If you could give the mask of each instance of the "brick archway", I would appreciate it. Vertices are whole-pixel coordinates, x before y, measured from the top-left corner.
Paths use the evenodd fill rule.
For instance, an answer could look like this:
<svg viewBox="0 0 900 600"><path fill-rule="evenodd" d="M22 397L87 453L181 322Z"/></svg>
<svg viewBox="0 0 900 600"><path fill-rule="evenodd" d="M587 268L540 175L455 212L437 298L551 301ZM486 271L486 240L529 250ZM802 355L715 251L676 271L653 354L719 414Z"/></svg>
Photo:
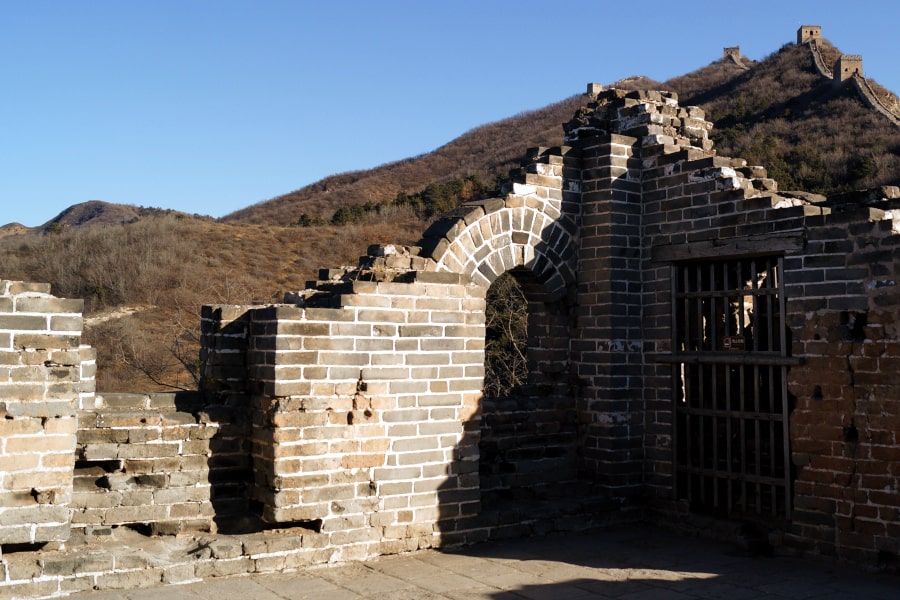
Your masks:
<svg viewBox="0 0 900 600"><path fill-rule="evenodd" d="M432 258L435 270L457 273L486 288L504 272L524 268L531 272L542 285L545 295L542 299L546 301L562 300L571 291L576 280L577 262L577 236L580 204L576 201L566 202L567 193L577 194L577 184L564 180L564 154L559 150L533 149L529 151L530 161L522 183L516 183L506 197L468 203L437 221L426 231L418 245L422 247L424 257Z"/></svg>
<svg viewBox="0 0 900 600"><path fill-rule="evenodd" d="M468 433L467 446L478 449L480 497L484 520L490 521L492 513L513 510L518 506L573 495L577 487L579 434L571 382L569 352L571 315L575 293L580 202L565 202L567 187L574 195L578 184L568 185L563 176L564 151L531 150L524 178L504 197L469 203L430 226L419 245L431 269L460 276L472 286L486 290L504 273L510 273L520 285L527 305L527 334L524 346L527 357L527 379L499 395L486 394L481 397L479 410L465 428Z"/></svg>

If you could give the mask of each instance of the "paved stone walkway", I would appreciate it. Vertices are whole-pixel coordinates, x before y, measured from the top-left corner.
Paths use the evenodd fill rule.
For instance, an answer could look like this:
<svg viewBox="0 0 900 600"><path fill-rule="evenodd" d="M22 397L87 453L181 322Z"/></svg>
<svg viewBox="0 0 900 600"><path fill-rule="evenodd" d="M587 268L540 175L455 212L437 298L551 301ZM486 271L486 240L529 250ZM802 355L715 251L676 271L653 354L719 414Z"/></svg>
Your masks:
<svg viewBox="0 0 900 600"><path fill-rule="evenodd" d="M896 600L900 597L900 575L869 574L821 560L784 557L756 558L743 555L729 545L683 537L648 527L636 527L489 543L448 552L426 551L377 559L366 563L309 569L295 574L249 576L217 579L182 585L128 591L83 593L68 597L89 600L158 600L355 600L359 599L390 600L581 600L610 598L627 600L672 599L795 599L814 598L818 600L861 599Z"/></svg>

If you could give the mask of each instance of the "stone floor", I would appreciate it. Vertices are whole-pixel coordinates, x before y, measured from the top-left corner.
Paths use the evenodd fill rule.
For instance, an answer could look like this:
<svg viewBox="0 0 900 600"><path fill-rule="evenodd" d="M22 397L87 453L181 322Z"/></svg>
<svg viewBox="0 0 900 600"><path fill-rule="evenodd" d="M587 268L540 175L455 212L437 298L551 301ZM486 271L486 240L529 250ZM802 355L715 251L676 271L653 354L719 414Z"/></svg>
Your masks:
<svg viewBox="0 0 900 600"><path fill-rule="evenodd" d="M128 591L79 593L68 598L92 600L147 600L161 598L168 600L347 600L366 599L415 600L614 599L791 599L814 598L818 600L861 599L895 600L900 598L900 575L866 572L820 559L803 559L791 557L751 557L726 544L682 536L646 526L631 526L581 533L493 542L447 552L432 550L381 558L364 563L314 568L290 574L244 576Z"/></svg>

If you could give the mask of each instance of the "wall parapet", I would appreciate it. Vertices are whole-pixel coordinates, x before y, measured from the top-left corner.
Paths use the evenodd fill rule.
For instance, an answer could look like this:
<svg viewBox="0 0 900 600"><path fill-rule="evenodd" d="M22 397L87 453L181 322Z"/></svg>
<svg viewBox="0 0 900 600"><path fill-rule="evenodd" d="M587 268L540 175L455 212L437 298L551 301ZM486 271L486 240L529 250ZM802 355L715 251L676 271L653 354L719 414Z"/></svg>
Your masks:
<svg viewBox="0 0 900 600"><path fill-rule="evenodd" d="M70 527L69 503L71 499L78 406L90 403L94 393L95 358L93 350L81 344L83 300L59 299L51 295L49 285L0 280L0 430L0 544L33 544L67 540Z"/></svg>

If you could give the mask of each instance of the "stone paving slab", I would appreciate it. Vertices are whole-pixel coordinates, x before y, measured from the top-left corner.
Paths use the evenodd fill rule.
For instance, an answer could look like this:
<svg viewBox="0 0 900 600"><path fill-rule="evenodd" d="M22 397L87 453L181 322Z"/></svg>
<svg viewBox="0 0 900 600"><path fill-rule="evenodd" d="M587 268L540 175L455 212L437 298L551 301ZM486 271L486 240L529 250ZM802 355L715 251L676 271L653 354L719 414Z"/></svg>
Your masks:
<svg viewBox="0 0 900 600"><path fill-rule="evenodd" d="M746 556L731 545L677 535L645 525L590 532L494 542L445 552L430 550L404 555L384 557L364 563L312 568L291 574L255 575L215 579L180 585L113 592L89 592L68 596L79 600L311 600L585 600L607 599L628 600L742 600L746 599L893 600L900 598L900 575L866 572L820 559Z"/></svg>

